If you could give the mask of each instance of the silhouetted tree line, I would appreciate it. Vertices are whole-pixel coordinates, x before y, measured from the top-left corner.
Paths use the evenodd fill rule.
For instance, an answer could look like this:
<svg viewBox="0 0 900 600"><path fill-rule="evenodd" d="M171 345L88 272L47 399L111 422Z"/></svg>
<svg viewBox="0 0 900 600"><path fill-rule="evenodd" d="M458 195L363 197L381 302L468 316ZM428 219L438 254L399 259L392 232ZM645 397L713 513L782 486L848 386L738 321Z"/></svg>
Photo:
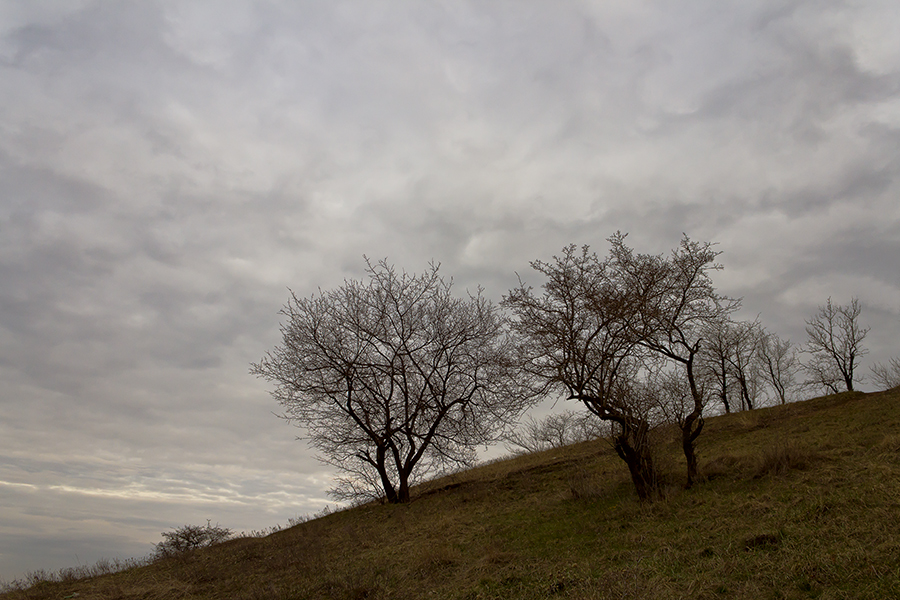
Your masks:
<svg viewBox="0 0 900 600"><path fill-rule="evenodd" d="M307 297L292 296L283 310L282 342L250 370L276 384L272 394L284 410L282 417L305 428L310 444L343 473L332 492L338 499L408 502L411 486L424 477L474 463L476 447L500 440L529 452L602 435L609 436L619 457L625 462L639 498L649 501L660 493L660 479L653 452L652 431L664 423L678 426L686 467L685 487L691 487L698 477L697 440L711 411L753 410L763 404L787 403L801 390L853 391L868 329L859 325L860 306L856 297L846 307L827 301L807 323L808 342L801 349L765 329L759 322L733 319L741 301L717 293L710 275L721 268L713 245L684 238L670 254L640 254L626 244L624 233L611 236L606 256L572 244L550 260L530 263L541 281L539 290L522 280L496 306L477 292L457 298L435 263L424 274L408 274L383 261L367 264L368 281L346 280L342 286ZM514 429L522 414L540 399L554 395L580 402L587 412L550 416ZM893 358L889 364L872 367L873 381L887 388L900 384L900 362Z"/></svg>

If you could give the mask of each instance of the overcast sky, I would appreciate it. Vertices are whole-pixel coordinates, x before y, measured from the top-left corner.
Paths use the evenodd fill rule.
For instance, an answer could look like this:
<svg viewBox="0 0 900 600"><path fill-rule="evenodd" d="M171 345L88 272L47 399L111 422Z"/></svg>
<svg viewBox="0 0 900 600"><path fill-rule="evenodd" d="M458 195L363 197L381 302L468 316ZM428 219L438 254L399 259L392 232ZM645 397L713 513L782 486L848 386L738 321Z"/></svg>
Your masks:
<svg viewBox="0 0 900 600"><path fill-rule="evenodd" d="M870 333L864 366L899 355L900 323L900 3L883 2L657 1L197 1L0 0L0 578L148 553L164 529L209 520L239 530L259 529L324 507L331 475L276 412L267 383L248 374L249 365L279 342L279 314L291 288L301 296L363 276L363 254L418 273L434 258L460 291L480 285L498 302L534 258L548 259L568 243L588 244L605 253L607 236L621 229L638 252L668 252L683 235L717 243L725 269L713 279L721 292L744 299L743 317L759 316L768 329L802 344L804 321L830 296L841 304L858 295Z"/></svg>

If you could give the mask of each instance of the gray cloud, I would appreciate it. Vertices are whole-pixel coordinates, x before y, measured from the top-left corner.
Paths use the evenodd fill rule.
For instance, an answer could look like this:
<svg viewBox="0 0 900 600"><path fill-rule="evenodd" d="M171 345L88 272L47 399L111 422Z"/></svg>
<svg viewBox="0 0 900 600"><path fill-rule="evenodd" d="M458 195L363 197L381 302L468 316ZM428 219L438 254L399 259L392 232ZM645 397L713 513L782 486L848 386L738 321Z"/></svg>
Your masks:
<svg viewBox="0 0 900 600"><path fill-rule="evenodd" d="M725 268L715 279L723 292L744 298L744 314L801 343L804 322L829 295L841 303L859 295L870 334L871 361L895 356L900 323L900 206L897 202L900 165L900 55L891 26L900 16L893 5L808 2L736 3L462 2L420 5L397 2L235 2L45 3L20 1L0 6L0 376L0 577L148 551L163 529L209 518L239 529L261 528L322 507L330 475L287 425L271 416L277 408L247 367L278 341L278 313L290 288L303 296L363 274L363 254L418 271L434 258L462 289L481 286L497 301L536 258L547 258L568 243L587 243L602 251L609 234L621 229L641 252L666 252L683 234L718 242Z"/></svg>

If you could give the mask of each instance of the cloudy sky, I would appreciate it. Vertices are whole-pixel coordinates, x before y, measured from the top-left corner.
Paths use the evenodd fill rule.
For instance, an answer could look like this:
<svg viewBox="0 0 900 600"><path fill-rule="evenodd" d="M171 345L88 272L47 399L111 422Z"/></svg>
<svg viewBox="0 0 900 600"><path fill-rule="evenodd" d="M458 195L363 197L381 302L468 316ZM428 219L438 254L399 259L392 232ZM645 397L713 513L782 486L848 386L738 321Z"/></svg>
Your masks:
<svg viewBox="0 0 900 600"><path fill-rule="evenodd" d="M894 1L474 1L183 1L0 0L0 578L148 553L164 529L209 520L239 530L259 529L324 507L331 476L290 426L276 418L266 383L248 374L248 367L279 341L279 312L291 288L303 296L363 275L363 254L418 272L433 258L462 290L480 285L497 301L534 258L548 258L568 243L590 244L605 252L605 238L621 229L639 252L667 252L684 234L717 243L725 269L714 278L721 292L744 299L744 314L801 343L804 321L830 296L842 303L858 295L870 331L865 366L900 354L900 82L899 5Z"/></svg>

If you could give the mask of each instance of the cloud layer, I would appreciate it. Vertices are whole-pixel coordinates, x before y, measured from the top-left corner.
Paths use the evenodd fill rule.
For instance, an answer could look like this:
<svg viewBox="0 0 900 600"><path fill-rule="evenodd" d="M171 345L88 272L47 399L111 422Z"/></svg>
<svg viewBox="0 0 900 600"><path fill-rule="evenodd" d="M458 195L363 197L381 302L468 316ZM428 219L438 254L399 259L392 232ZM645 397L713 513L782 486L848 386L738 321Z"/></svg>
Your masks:
<svg viewBox="0 0 900 600"><path fill-rule="evenodd" d="M264 383L247 375L249 364L278 342L278 314L290 288L303 296L363 274L363 254L419 271L433 258L461 289L480 285L497 301L535 258L547 258L567 243L590 244L602 251L609 234L622 229L640 252L667 252L684 234L719 243L725 268L715 280L722 292L744 298L744 314L802 343L804 321L831 295L838 303L859 296L870 332L871 361L894 357L900 326L900 53L892 24L900 23L900 8L889 2L694 2L345 2L36 2L21 0L0 5L0 403L0 576L148 553L164 529L209 518L236 529L261 528L323 507L330 474L287 426L274 418Z"/></svg>

